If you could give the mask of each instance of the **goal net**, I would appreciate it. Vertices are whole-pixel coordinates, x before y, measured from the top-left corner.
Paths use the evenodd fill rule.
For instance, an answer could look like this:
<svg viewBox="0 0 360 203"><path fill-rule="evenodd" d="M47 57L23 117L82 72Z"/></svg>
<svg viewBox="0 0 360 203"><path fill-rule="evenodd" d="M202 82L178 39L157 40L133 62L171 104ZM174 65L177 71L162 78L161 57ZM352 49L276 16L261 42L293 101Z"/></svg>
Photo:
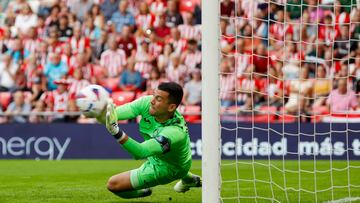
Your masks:
<svg viewBox="0 0 360 203"><path fill-rule="evenodd" d="M218 164L220 180L213 179L213 186L219 190L218 202L360 202L360 158L360 98L358 94L360 90L360 4L354 0L218 0L217 7L220 14L218 18L219 39L218 43L219 51L212 56L218 56L219 104L219 119L221 146L221 159ZM207 25L215 22L205 18L203 22L203 44L206 44ZM205 139L203 155L207 153L208 143ZM204 180L207 171L203 162ZM205 181L205 188L210 187L209 183ZM202 69L210 70L210 66ZM203 78L207 77L204 70ZM210 160L205 158L205 164ZM206 49L204 54L210 50Z"/></svg>

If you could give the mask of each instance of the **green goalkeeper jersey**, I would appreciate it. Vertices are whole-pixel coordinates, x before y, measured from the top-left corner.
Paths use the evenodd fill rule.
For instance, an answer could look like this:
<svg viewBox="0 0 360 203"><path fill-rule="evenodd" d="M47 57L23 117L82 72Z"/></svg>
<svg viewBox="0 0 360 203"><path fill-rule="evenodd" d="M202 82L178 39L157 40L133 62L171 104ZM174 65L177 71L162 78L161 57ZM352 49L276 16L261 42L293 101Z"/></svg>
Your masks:
<svg viewBox="0 0 360 203"><path fill-rule="evenodd" d="M190 169L192 157L191 156L190 140L186 123L182 115L177 110L173 117L162 123L156 121L154 117L148 113L150 108L152 96L144 96L130 103L117 107L116 110L118 120L124 120L136 118L137 116L141 116L139 127L140 133L145 140L155 139L160 143L155 143L160 145L162 138L166 137L169 145L164 151L156 152L151 156L147 157L150 163L165 165L175 170L184 170L188 171ZM152 145L146 145L149 147Z"/></svg>

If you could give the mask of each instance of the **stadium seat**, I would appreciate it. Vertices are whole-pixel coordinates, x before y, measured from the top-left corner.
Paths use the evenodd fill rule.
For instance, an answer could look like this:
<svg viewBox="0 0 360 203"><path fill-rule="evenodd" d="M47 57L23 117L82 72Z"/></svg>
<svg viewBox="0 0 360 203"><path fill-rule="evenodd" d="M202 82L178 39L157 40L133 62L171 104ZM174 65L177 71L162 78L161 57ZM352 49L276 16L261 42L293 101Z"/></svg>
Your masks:
<svg viewBox="0 0 360 203"><path fill-rule="evenodd" d="M135 92L128 92L120 91L116 91L111 94L111 96L113 100L114 104L118 105L122 105L129 102L133 101L135 98Z"/></svg>
<svg viewBox="0 0 360 203"><path fill-rule="evenodd" d="M278 122L283 123L289 123L296 122L297 120L297 116L289 114L286 113L284 107L281 107L279 112L278 113Z"/></svg>
<svg viewBox="0 0 360 203"><path fill-rule="evenodd" d="M6 110L11 100L11 93L9 92L1 92L0 95L0 106L4 109L2 110Z"/></svg>
<svg viewBox="0 0 360 203"><path fill-rule="evenodd" d="M119 83L119 78L108 78L104 80L101 83L101 85L108 89L112 91L118 91L119 89L118 85Z"/></svg>
<svg viewBox="0 0 360 203"><path fill-rule="evenodd" d="M190 106L185 106L184 111L184 117L186 121L192 123L196 123L201 121L201 107L196 105L188 105ZM189 115L186 115L187 114Z"/></svg>

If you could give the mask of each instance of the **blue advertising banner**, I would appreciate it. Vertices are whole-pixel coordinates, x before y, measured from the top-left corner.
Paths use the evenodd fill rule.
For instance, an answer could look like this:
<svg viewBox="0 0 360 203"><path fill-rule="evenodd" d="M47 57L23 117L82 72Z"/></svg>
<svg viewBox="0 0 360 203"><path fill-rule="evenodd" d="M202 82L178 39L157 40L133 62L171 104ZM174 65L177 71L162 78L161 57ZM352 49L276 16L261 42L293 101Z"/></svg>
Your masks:
<svg viewBox="0 0 360 203"><path fill-rule="evenodd" d="M323 123L314 125L313 123L283 124L260 124L238 123L224 123L222 126L222 158L227 159L252 159L253 157L259 159L300 159L345 159L360 160L360 124L333 124ZM107 132L104 126L95 124L67 124L55 123L53 124L4 124L0 125L0 159L47 159L51 160L72 159L129 159L132 157L118 145L116 142ZM191 137L191 146L194 159L200 159L202 154L201 128L201 124L189 124L189 130ZM122 129L135 139L141 141L136 123L121 124Z"/></svg>

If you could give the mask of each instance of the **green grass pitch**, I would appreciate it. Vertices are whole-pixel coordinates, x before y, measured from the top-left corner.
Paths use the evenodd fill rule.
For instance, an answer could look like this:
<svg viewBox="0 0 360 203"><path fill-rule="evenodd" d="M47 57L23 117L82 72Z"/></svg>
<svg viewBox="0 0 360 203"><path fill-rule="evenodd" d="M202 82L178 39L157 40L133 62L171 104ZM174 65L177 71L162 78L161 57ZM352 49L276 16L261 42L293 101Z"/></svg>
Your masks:
<svg viewBox="0 0 360 203"><path fill-rule="evenodd" d="M16 202L36 203L51 202L132 202L201 202L201 189L193 189L184 194L175 193L172 188L175 183L154 187L152 196L140 199L128 200L121 199L106 190L106 182L111 175L140 166L143 161L123 160L70 160L56 161L10 160L0 160L0 202ZM257 196L257 202L272 202L263 198L273 198L281 202L299 202L299 197L301 202L321 202L348 197L349 191L352 197L360 197L360 187L340 187L348 185L348 176L350 176L350 184L360 186L360 169L352 166L360 167L360 161L350 161L350 171L346 167L348 166L346 161L333 161L332 167L336 169L331 172L329 161L317 161L315 166L313 161L302 161L299 168L298 161L286 161L284 166L282 161L271 161L272 168L267 166L268 161L256 161L255 165L249 161L228 161L223 161L221 166L222 186L221 194L224 202L255 202L255 199L239 198L244 196L249 197ZM201 174L201 161L194 161L191 171L197 174ZM302 190L298 193L299 188L315 192L315 186L318 193L315 199L315 195ZM286 183L287 197L283 189ZM331 185L335 186L333 190L327 190ZM316 166L317 174L313 173ZM280 170L286 169L285 174ZM255 176L256 182L251 181ZM270 180L274 184L269 184Z"/></svg>

